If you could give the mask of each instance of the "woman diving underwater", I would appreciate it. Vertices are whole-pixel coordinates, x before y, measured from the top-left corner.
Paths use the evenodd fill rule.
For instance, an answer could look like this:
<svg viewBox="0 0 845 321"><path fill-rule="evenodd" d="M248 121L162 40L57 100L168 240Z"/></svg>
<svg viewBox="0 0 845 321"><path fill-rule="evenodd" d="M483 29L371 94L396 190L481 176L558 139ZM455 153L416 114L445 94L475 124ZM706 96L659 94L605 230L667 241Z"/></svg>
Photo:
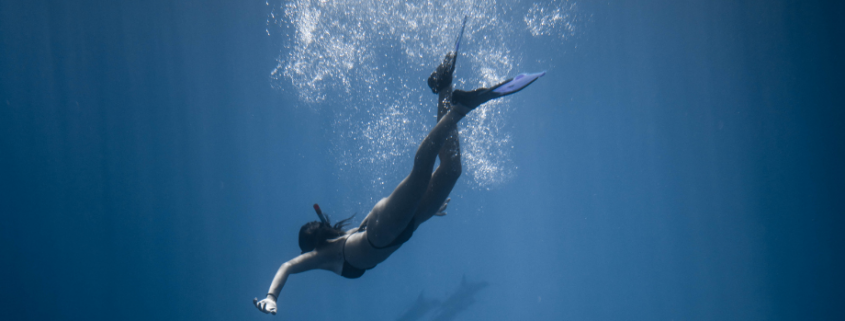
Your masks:
<svg viewBox="0 0 845 321"><path fill-rule="evenodd" d="M437 123L420 144L416 152L411 172L388 197L381 199L357 227L344 231L348 218L332 225L316 203L314 208L321 221L307 222L299 231L299 244L302 254L282 264L273 279L266 297L262 300L254 299L253 303L261 312L277 314L277 298L289 275L316 269L328 270L347 278L357 278L386 259L404 243L408 241L418 226L435 215L442 216L450 200L448 196L461 174L461 159L457 123L475 108L489 100L516 93L546 73L522 74L490 88L481 88L470 91L452 90L452 80L463 30L463 25L454 50L447 53L443 61L427 80L432 91L438 95ZM432 174L435 161L439 155L440 164Z"/></svg>

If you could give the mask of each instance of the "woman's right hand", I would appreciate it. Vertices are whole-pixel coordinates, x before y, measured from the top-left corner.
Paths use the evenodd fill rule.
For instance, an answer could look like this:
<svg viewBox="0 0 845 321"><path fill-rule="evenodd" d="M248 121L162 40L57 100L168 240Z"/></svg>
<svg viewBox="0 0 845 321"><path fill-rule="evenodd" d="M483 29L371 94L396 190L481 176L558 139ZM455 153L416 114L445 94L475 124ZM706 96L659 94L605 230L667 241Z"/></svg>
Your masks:
<svg viewBox="0 0 845 321"><path fill-rule="evenodd" d="M260 301L259 302L257 298L254 298L253 302L254 304L261 312L268 313L275 315L277 311L277 306L276 301L269 297Z"/></svg>

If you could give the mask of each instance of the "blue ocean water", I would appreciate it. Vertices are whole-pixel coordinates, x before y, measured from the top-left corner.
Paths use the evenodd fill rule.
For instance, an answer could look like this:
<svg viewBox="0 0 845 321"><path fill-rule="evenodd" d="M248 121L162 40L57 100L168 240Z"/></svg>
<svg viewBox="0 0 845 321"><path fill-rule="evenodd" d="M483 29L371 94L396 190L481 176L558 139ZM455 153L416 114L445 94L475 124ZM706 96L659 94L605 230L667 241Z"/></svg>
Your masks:
<svg viewBox="0 0 845 321"><path fill-rule="evenodd" d="M447 216L432 218L391 258L355 281L318 270L292 276L280 295L278 319L316 320L837 320L845 318L842 247L845 182L843 46L843 4L824 1L288 1L12 1L0 2L0 286L0 320L227 320L268 319L252 306L252 297L263 297L278 266L299 253L296 238L300 225L316 218L310 206L318 202L335 220L357 213L356 223L408 173L414 147L434 122L436 97L426 91L425 79L452 45L464 13L470 17L458 64L456 87L470 89L525 72L546 70L548 74L525 90L472 113L460 123L465 172L452 193Z"/></svg>

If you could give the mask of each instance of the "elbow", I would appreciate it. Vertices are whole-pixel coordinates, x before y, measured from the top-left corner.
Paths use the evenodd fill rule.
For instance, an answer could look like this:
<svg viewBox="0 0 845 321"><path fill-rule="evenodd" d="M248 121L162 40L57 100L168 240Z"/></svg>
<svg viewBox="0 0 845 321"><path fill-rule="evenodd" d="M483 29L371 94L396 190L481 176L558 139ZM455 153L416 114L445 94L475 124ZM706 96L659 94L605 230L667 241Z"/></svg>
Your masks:
<svg viewBox="0 0 845 321"><path fill-rule="evenodd" d="M285 262L280 266L279 271L281 273L287 273L290 269L292 265L290 262Z"/></svg>

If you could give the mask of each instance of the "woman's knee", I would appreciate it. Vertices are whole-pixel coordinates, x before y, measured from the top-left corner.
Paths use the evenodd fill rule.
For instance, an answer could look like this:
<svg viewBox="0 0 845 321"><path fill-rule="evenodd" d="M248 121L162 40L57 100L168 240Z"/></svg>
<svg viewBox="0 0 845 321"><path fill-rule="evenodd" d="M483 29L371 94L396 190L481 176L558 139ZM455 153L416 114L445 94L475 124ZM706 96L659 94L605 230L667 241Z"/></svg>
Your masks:
<svg viewBox="0 0 845 321"><path fill-rule="evenodd" d="M440 166L443 167L443 173L449 177L455 180L459 178L462 173L462 167L460 157L450 157L448 161L440 163Z"/></svg>
<svg viewBox="0 0 845 321"><path fill-rule="evenodd" d="M416 177L418 176L431 175L432 169L433 171L434 161L429 159L418 153L417 154L414 159L412 170L410 176Z"/></svg>
<svg viewBox="0 0 845 321"><path fill-rule="evenodd" d="M441 150L440 156L441 166L445 172L448 172L448 175L453 176L456 178L460 176L462 172L461 157L461 152L458 146L454 145L452 148Z"/></svg>

